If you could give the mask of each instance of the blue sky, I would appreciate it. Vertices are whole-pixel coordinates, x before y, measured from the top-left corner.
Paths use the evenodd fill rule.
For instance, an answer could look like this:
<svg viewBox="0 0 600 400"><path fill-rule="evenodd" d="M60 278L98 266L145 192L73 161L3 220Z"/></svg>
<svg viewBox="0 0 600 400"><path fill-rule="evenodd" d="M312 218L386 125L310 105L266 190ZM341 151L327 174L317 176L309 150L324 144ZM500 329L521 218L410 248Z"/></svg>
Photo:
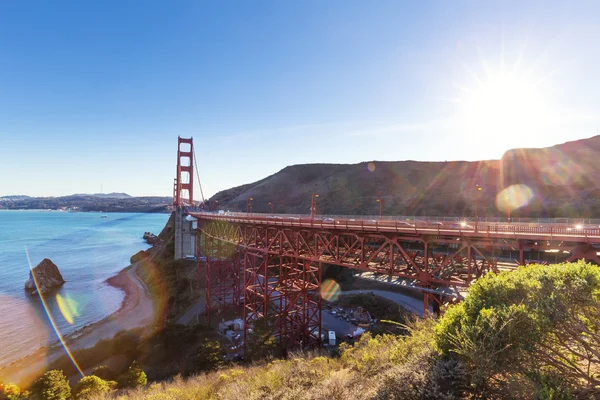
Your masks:
<svg viewBox="0 0 600 400"><path fill-rule="evenodd" d="M595 2L449 1L431 2L369 1L128 1L0 1L0 194L57 195L86 192L125 192L135 195L172 195L177 136L193 136L205 194L261 179L293 163L352 163L374 160L470 160L500 158L505 150L516 147L541 147L595 135L599 126L600 86L599 3Z"/></svg>

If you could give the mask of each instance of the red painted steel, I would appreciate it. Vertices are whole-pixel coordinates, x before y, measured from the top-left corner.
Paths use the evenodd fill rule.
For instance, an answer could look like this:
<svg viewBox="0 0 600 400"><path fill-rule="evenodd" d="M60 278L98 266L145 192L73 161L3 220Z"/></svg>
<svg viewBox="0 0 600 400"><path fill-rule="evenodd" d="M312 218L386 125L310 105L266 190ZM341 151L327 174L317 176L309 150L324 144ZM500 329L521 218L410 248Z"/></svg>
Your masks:
<svg viewBox="0 0 600 400"><path fill-rule="evenodd" d="M178 137L178 144L177 161L176 176L174 184L174 190L173 201L175 206L182 206L186 204L193 205L193 158L193 138L189 138L189 139ZM182 150L182 145L185 145L189 143L189 151ZM187 193L187 198L183 195L185 190Z"/></svg>
<svg viewBox="0 0 600 400"><path fill-rule="evenodd" d="M314 347L320 343L321 329L321 300L320 296L321 272L320 265L293 257L271 255L265 252L249 250L244 253L244 320L245 324L244 337L246 342L249 330L254 324L257 319L266 319L272 328L274 336L284 348L302 347Z"/></svg>
<svg viewBox="0 0 600 400"><path fill-rule="evenodd" d="M530 263L526 258L546 250L554 249L556 259L571 260L583 258L600 263L593 244L600 243L600 229L575 229L562 225L524 225L479 223L477 229L468 225L441 225L433 222L410 224L403 221L350 219L313 219L311 215L299 217L248 214L220 215L205 213L191 213L202 222L201 235L228 242L267 259L271 257L287 257L304 262L332 264L402 279L424 292L425 313L429 312L428 303L434 306L434 311L439 307L435 304L455 301L472 282L490 271L497 272ZM269 288L263 290L264 298L271 299ZM255 302L246 310L259 312Z"/></svg>
<svg viewBox="0 0 600 400"><path fill-rule="evenodd" d="M243 272L242 267L242 259L243 255L238 247L208 236L203 238L204 246L203 251L198 254L203 254L206 259L205 277L206 283L206 316L210 325L211 315L213 311L223 311L240 307L242 291L241 288L241 281Z"/></svg>

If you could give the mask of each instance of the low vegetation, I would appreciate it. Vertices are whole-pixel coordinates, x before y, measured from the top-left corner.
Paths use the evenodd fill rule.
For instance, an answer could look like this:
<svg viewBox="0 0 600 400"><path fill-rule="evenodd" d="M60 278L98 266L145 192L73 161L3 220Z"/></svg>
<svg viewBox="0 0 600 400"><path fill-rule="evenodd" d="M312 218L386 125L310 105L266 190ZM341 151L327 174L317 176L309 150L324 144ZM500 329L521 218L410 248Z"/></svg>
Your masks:
<svg viewBox="0 0 600 400"><path fill-rule="evenodd" d="M571 393L600 395L600 286L600 269L596 265L580 263L555 265L549 267L537 266L522 268L517 272L486 276L471 288L467 299L457 306L450 308L435 328L437 344L443 357L456 357L469 367L473 387L476 392L503 397L512 397L524 387L532 387L538 397L545 393L555 398Z"/></svg>
<svg viewBox="0 0 600 400"><path fill-rule="evenodd" d="M413 315L397 304L389 300L371 293L365 293L363 294L347 295L341 296L337 302L341 305L355 307L359 306L364 308L378 322L375 326L368 328L372 334L377 335L386 333L391 334L406 334L405 325Z"/></svg>
<svg viewBox="0 0 600 400"><path fill-rule="evenodd" d="M231 364L221 365L213 346L208 346L200 351L203 360L214 359L213 371L185 378L180 375L164 381L147 384L141 368L135 364L117 380L119 387L100 377L86 378L74 388L73 398L116 399L332 399L549 399L594 399L600 396L600 267L580 262L550 266L528 266L511 273L490 274L473 284L466 300L449 308L440 320L415 320L408 322L403 335L384 334L375 336L367 332L355 345L342 344L334 354L318 351L307 353L289 353L286 360L269 358L246 366ZM32 394L38 395L42 389L56 397L68 393L59 371L49 371L32 389ZM4 398L19 398L18 388L6 384L3 388ZM108 379L112 377L104 367L95 371ZM263 336L268 341L270 335L265 331Z"/></svg>

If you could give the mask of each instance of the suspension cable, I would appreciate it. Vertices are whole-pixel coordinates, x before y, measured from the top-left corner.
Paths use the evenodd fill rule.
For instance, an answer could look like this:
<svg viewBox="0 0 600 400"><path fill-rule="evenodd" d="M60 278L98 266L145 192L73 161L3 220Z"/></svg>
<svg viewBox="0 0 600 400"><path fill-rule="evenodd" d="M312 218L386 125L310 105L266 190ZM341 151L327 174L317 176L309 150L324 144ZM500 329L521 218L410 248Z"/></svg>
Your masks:
<svg viewBox="0 0 600 400"><path fill-rule="evenodd" d="M199 175L198 170L198 164L196 160L195 151L195 149L193 149L194 164L197 178L202 200L202 203L205 203L205 201Z"/></svg>

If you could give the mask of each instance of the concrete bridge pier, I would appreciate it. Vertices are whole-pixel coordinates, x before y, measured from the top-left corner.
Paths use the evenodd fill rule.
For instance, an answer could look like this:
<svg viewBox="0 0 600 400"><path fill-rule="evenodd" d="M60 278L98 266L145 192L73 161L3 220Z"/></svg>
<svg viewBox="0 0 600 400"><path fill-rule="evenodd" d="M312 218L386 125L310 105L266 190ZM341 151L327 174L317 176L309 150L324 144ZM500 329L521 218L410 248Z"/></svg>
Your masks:
<svg viewBox="0 0 600 400"><path fill-rule="evenodd" d="M176 260L184 258L196 257L196 236L197 220L194 218L187 218L188 214L184 212L183 207L176 207L175 215L174 258Z"/></svg>

